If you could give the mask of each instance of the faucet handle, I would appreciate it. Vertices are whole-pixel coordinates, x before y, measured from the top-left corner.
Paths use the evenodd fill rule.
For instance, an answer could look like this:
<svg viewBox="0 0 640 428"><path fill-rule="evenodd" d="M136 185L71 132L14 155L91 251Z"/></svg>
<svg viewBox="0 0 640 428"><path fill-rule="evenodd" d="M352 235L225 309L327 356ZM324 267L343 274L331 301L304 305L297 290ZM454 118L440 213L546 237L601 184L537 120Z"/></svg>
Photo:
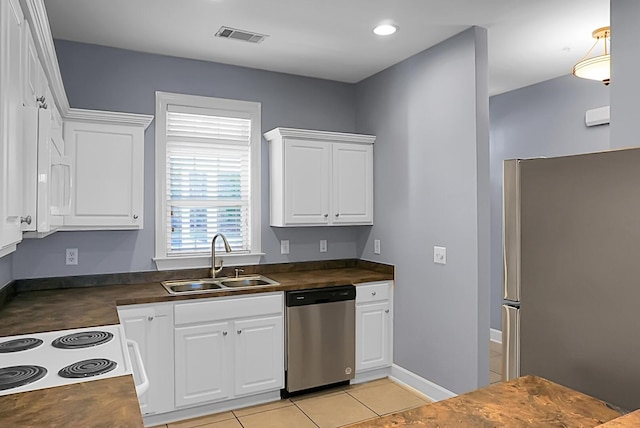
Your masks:
<svg viewBox="0 0 640 428"><path fill-rule="evenodd" d="M240 272L244 273L246 271L243 269L235 269L235 277L238 278Z"/></svg>

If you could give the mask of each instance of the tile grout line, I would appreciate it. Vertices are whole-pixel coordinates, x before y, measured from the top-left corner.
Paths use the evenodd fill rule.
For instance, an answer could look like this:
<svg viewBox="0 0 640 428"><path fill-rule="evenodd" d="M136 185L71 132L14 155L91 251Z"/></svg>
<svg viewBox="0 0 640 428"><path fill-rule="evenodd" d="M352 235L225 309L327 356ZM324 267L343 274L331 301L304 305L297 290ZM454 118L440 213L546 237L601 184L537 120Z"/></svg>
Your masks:
<svg viewBox="0 0 640 428"><path fill-rule="evenodd" d="M238 416L233 412L232 413L240 426L243 428L244 428L244 426L241 421L240 421Z"/></svg>
<svg viewBox="0 0 640 428"><path fill-rule="evenodd" d="M304 410L299 407L296 402L292 401L293 405L310 420L316 427L320 428L318 424L307 414L304 411Z"/></svg>
<svg viewBox="0 0 640 428"><path fill-rule="evenodd" d="M359 399L348 392L345 391L347 394L348 395L373 412L379 418L382 416L377 412L371 408L361 401Z"/></svg>

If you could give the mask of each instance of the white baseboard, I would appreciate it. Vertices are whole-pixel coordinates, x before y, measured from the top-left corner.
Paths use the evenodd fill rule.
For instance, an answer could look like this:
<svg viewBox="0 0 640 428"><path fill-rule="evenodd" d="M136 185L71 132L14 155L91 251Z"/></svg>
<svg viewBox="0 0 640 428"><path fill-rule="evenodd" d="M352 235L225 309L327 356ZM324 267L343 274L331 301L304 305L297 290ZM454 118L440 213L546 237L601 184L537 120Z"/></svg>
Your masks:
<svg viewBox="0 0 640 428"><path fill-rule="evenodd" d="M394 380L415 389L428 397L434 401L439 401L453 397L457 395L443 387L423 378L418 375L395 364L392 364L390 377Z"/></svg>
<svg viewBox="0 0 640 428"><path fill-rule="evenodd" d="M502 332L499 330L491 328L490 331L490 340L493 342L500 343L501 345L502 341Z"/></svg>

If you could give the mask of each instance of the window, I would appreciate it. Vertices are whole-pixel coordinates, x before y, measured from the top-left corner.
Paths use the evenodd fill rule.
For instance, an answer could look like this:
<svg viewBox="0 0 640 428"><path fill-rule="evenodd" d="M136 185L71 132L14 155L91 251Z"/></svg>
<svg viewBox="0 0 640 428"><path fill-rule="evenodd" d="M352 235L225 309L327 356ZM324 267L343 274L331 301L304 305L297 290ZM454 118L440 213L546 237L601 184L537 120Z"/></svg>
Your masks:
<svg viewBox="0 0 640 428"><path fill-rule="evenodd" d="M211 240L216 233L223 233L231 245L232 253L225 253L221 240L217 241L219 253L226 265L259 263L260 255L260 142L260 103L156 92L156 255L155 260L159 270L210 266Z"/></svg>

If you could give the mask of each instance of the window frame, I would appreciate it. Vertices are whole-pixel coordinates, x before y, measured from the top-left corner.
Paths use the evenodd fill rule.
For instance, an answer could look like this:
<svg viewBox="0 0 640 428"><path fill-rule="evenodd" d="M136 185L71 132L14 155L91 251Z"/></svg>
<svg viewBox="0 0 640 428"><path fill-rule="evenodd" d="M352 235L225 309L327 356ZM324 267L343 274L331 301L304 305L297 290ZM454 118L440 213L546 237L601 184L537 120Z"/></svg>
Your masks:
<svg viewBox="0 0 640 428"><path fill-rule="evenodd" d="M261 150L262 141L261 130L261 103L256 102L156 91L155 140L155 255L153 260L156 264L158 270L182 269L211 267L211 255L167 256L167 222L166 209L167 205L166 190L166 155L167 141L166 130L167 122L166 113L169 105L175 105L223 111L239 113L239 117L249 117L251 121L250 154L251 164L250 179L251 193L250 197L251 247L250 252L238 254L218 252L215 257L221 260L228 266L259 264L262 255L261 242Z"/></svg>

